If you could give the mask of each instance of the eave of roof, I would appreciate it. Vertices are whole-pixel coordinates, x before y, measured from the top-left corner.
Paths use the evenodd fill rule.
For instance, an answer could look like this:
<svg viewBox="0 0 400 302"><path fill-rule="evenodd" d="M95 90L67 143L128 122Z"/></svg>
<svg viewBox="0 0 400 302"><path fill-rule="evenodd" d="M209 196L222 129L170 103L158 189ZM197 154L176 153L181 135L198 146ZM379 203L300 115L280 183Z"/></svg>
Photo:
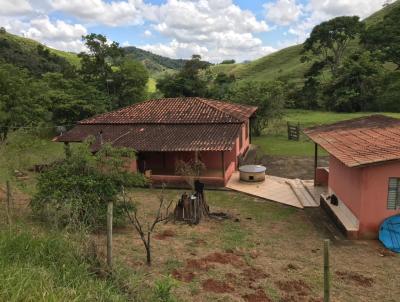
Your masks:
<svg viewBox="0 0 400 302"><path fill-rule="evenodd" d="M92 124L88 125L82 124L75 127L66 133L56 138L55 141L60 142L79 142L83 141L90 136L94 136L96 140L92 146L93 150L97 150L101 147L100 143L99 134L101 131L104 143L110 143L116 147L128 147L140 152L162 152L185 151L231 151L241 128L241 124L202 124L184 125L180 124L174 125L171 124L167 125L146 124L134 125L116 125Z"/></svg>
<svg viewBox="0 0 400 302"><path fill-rule="evenodd" d="M400 120L382 115L371 115L371 116L338 122L333 124L309 128L304 130L304 133L312 140L347 166L350 167L358 167L398 160L400 159Z"/></svg>

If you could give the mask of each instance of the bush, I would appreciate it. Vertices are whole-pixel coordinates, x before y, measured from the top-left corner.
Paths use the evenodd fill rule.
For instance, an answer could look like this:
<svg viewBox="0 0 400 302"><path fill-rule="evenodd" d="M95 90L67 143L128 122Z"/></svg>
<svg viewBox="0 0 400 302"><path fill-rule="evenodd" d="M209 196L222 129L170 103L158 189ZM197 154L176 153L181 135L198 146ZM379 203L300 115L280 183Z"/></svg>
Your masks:
<svg viewBox="0 0 400 302"><path fill-rule="evenodd" d="M107 206L108 202L114 202L114 211L115 223L120 224L124 222L124 207L129 206L122 203L119 198L123 187L142 186L146 184L145 178L140 174L134 174L127 171L124 167L125 160L134 156L131 151L124 149L116 149L107 145L94 156L89 152L88 145L84 144L72 150L70 156L65 160L55 163L50 169L39 176L37 186L37 191L32 200L31 204L34 214L60 227L70 226L74 228L83 226L93 228L98 228L105 225Z"/></svg>

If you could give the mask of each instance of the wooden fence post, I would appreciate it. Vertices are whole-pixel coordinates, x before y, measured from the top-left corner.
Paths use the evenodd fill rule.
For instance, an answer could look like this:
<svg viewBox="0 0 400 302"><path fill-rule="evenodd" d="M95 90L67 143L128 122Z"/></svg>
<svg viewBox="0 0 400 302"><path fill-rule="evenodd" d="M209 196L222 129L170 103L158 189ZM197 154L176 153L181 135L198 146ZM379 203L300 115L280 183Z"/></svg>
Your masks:
<svg viewBox="0 0 400 302"><path fill-rule="evenodd" d="M110 269L112 269L112 241L113 229L112 231L113 225L113 202L108 202L107 209L107 264Z"/></svg>
<svg viewBox="0 0 400 302"><path fill-rule="evenodd" d="M324 302L329 302L330 300L330 273L329 254L329 247L330 243L329 239L325 239L324 242Z"/></svg>
<svg viewBox="0 0 400 302"><path fill-rule="evenodd" d="M7 222L11 229L12 220L11 217L11 190L10 183L7 179L6 184L6 208L7 218Z"/></svg>

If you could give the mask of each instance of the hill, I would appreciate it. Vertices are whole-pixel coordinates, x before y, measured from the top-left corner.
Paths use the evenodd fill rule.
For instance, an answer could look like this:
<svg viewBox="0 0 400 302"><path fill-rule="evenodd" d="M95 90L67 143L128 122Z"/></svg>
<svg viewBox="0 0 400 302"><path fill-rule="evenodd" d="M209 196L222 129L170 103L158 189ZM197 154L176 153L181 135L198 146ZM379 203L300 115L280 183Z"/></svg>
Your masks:
<svg viewBox="0 0 400 302"><path fill-rule="evenodd" d="M46 64L63 64L63 60L76 67L80 67L80 60L76 53L63 51L48 47L34 40L5 32L0 32L0 58L9 63L22 67L30 69L37 69L38 67L27 66L29 60L29 65ZM187 60L181 59L173 59L154 54L150 52L132 46L130 47L124 47L126 54L136 60L140 61L144 64L151 74L155 74L161 72L177 70L181 69ZM38 51L41 48L50 54L46 57L45 53ZM47 66L48 71L54 71L55 66L51 67Z"/></svg>
<svg viewBox="0 0 400 302"><path fill-rule="evenodd" d="M63 72L74 66L79 67L79 59L76 54L62 51L50 48L34 40L11 34L1 30L0 35L0 59L6 63L12 64L19 67L28 69L32 74L39 75L45 72Z"/></svg>
<svg viewBox="0 0 400 302"><path fill-rule="evenodd" d="M286 48L248 63L230 64L221 64L211 67L211 70L216 74L221 72L234 75L237 79L258 80L272 80L277 79L286 80L290 82L299 83L303 82L303 75L308 68L310 63L302 63L300 62L302 46L304 45L300 44ZM377 12L365 19L366 27L381 21L387 13L391 11L395 7L400 6L400 1L395 2L386 6ZM357 42L350 46L350 53L359 47Z"/></svg>
<svg viewBox="0 0 400 302"><path fill-rule="evenodd" d="M171 70L177 70L181 69L187 60L181 59L173 59L155 54L150 52L133 46L124 47L126 54L134 59L142 62L146 67L150 73L157 73L166 71Z"/></svg>

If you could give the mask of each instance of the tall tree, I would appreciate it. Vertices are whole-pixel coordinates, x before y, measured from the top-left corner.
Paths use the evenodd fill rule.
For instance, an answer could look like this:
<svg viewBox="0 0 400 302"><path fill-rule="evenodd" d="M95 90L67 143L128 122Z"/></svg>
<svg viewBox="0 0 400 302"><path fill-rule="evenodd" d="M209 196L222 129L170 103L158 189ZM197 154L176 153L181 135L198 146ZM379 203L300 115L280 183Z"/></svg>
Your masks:
<svg viewBox="0 0 400 302"><path fill-rule="evenodd" d="M366 48L370 50L378 52L378 54L381 54L380 58L384 61L388 61L392 62L396 64L398 70L400 66L400 6L396 6L391 10L388 13L381 22L375 24L367 28L361 39Z"/></svg>
<svg viewBox="0 0 400 302"><path fill-rule="evenodd" d="M347 112L380 110L380 101L377 97L381 91L383 75L384 71L382 65L368 51L356 53L345 59L341 67L338 69L339 75L328 83L324 89L326 108L331 110Z"/></svg>
<svg viewBox="0 0 400 302"><path fill-rule="evenodd" d="M41 94L43 90L39 82L34 81L29 75L27 71L14 66L10 64L0 64L0 141L5 141L10 130L24 126L34 126L39 124L49 118L48 106Z"/></svg>
<svg viewBox="0 0 400 302"><path fill-rule="evenodd" d="M303 46L303 52L307 54L302 59L304 61L313 59L310 54L319 58L319 62L324 64L319 64L318 67L323 68L325 65L329 67L334 77L338 75L338 71L350 41L354 40L364 29L365 26L363 22L360 22L359 17L355 16L351 17L347 16L338 17L320 24L314 27L309 37L305 42Z"/></svg>
<svg viewBox="0 0 400 302"><path fill-rule="evenodd" d="M271 120L281 117L285 103L284 88L284 84L279 81L264 82L246 81L242 81L235 84L229 91L228 96L231 101L238 103L242 103L258 107L256 117L252 123L251 128L253 134L259 136Z"/></svg>
<svg viewBox="0 0 400 302"><path fill-rule="evenodd" d="M168 74L158 81L157 87L166 97L189 96L205 96L207 93L207 80L202 77L201 71L205 69L210 63L202 61L200 55L193 55L191 60L187 61L181 71L175 74Z"/></svg>
<svg viewBox="0 0 400 302"><path fill-rule="evenodd" d="M100 34L92 33L83 37L86 47L88 48L88 52L82 52L78 54L81 60L81 73L87 80L96 81L99 87L105 91L107 90L107 82L111 77L113 71L112 66L117 64L117 63L124 55L124 53L117 42L108 43L107 38Z"/></svg>
<svg viewBox="0 0 400 302"><path fill-rule="evenodd" d="M113 107L117 108L130 105L130 104L142 101L146 98L147 94L146 88L149 78L149 74L147 70L141 62L130 59L125 59L119 67L119 69L114 72L113 77L113 82L110 83L110 89L112 89L115 94L115 99L113 102Z"/></svg>

